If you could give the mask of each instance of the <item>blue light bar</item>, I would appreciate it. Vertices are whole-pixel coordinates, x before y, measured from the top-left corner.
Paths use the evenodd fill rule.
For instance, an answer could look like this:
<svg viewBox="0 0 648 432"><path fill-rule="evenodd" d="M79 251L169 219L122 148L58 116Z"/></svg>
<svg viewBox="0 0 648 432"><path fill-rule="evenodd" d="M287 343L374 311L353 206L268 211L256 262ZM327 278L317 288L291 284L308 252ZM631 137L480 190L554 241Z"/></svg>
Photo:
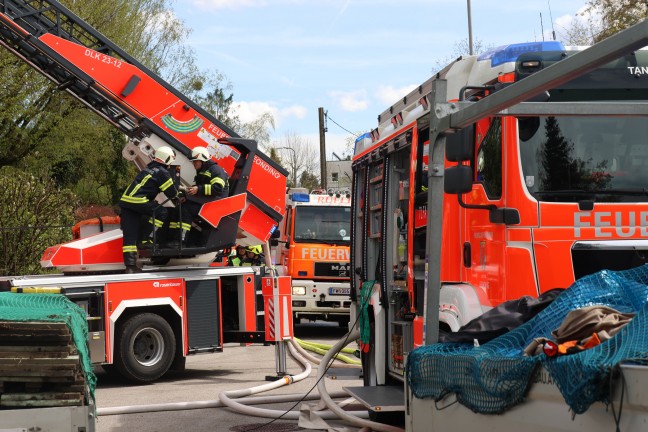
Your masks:
<svg viewBox="0 0 648 432"><path fill-rule="evenodd" d="M371 139L371 134L368 132L365 133L361 135L357 138L356 137L355 144L356 144L364 139Z"/></svg>
<svg viewBox="0 0 648 432"><path fill-rule="evenodd" d="M504 63L516 61L521 54L532 52L557 51L565 51L565 49L561 42L555 41L546 41L542 42L533 42L514 44L497 47L482 54L478 57L478 61L491 59L491 68Z"/></svg>
<svg viewBox="0 0 648 432"><path fill-rule="evenodd" d="M309 194L303 193L298 193L296 192L291 194L291 197L292 201L297 202L309 202L310 198Z"/></svg>
<svg viewBox="0 0 648 432"><path fill-rule="evenodd" d="M371 141L371 134L368 132L361 135L357 138L356 139L354 143L354 154L358 154L365 150L369 144L370 146Z"/></svg>

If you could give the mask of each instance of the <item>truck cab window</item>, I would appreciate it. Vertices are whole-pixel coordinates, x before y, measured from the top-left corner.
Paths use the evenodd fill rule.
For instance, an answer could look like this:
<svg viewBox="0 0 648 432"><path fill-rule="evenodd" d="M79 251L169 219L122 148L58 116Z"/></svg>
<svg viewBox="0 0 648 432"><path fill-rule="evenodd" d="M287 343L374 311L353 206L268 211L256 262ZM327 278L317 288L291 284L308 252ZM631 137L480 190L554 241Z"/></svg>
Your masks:
<svg viewBox="0 0 648 432"><path fill-rule="evenodd" d="M519 130L521 163L526 187L537 200L553 202L575 202L586 199L593 199L599 202L644 202L648 199L644 191L648 176L646 169L648 165L648 151L644 139L647 130L645 118L626 118L621 121L617 118L592 118L577 116L563 117L537 117L538 127L527 132L524 122L518 122Z"/></svg>
<svg viewBox="0 0 648 432"><path fill-rule="evenodd" d="M479 147L477 157L477 181L482 183L487 195L491 199L500 199L502 195L502 127L500 118L495 118L492 122L484 138Z"/></svg>

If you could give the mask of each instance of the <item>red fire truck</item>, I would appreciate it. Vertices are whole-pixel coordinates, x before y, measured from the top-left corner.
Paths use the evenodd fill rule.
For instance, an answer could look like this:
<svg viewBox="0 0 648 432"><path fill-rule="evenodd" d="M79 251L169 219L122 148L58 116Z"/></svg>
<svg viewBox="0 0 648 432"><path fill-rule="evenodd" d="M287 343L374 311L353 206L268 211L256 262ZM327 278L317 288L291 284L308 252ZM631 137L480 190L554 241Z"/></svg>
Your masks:
<svg viewBox="0 0 648 432"><path fill-rule="evenodd" d="M349 284L350 277L349 260L350 228L350 194L338 192L329 194L309 194L307 190L302 188L293 188L288 193L286 215L280 226L279 237L271 240L273 257L280 274L290 275L292 282L292 307L295 320L323 320L337 322L346 327L349 321L350 291Z"/></svg>
<svg viewBox="0 0 648 432"><path fill-rule="evenodd" d="M353 163L351 267L353 271L352 295L372 330L364 344L363 367L365 386L355 393L378 413L409 410L408 431L429 428L483 427L486 423L495 430L517 430L534 416L517 416L509 428L503 415L491 420L465 409L440 410L433 400L406 400L403 394L407 356L413 348L437 341L438 330L453 331L502 302L527 295L535 297L553 288L570 286L576 279L603 269L621 270L647 263L645 218L648 213L646 193L648 154L645 103L648 97L646 76L638 76L632 69L648 64L645 50L634 51L646 44L645 23L633 33L638 39L622 47L623 42L604 43L595 51L569 50L556 41L507 45L482 55L460 57L380 115L378 127L357 141ZM545 86L529 90L536 73ZM557 401L555 413L568 417L566 408ZM540 420L533 430L545 430L546 423ZM568 68L582 58L576 71Z"/></svg>
<svg viewBox="0 0 648 432"><path fill-rule="evenodd" d="M170 248L158 246L139 252L145 272L133 275L122 274L122 234L119 229L107 230L47 249L41 262L44 267L59 269L63 275L3 277L2 288L20 292L61 292L88 311L92 361L116 370L133 381L144 382L157 379L170 368L182 368L187 355L222 350L225 341L261 341L262 320L259 277L252 268L208 268L218 251L237 244L250 245L266 243L284 216L287 171L257 149L256 142L238 137L235 133L58 2L45 0L40 2L1 0L0 5L0 43L49 79L60 89L75 97L126 135L129 141L123 152L124 157L141 168L147 165L156 149L163 145L174 147L177 154L175 177L178 185L190 186L196 173L189 159L194 146L207 147L213 157L230 175L230 195L218 201L205 202L191 229L196 235L191 247Z"/></svg>

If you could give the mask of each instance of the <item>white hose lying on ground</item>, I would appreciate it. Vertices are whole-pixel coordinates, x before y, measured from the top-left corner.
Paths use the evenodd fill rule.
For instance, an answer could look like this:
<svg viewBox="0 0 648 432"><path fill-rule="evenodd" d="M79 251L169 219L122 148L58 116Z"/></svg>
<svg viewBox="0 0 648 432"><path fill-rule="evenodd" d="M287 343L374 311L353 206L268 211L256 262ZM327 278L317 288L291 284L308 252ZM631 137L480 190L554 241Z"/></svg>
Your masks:
<svg viewBox="0 0 648 432"><path fill-rule="evenodd" d="M273 382L251 388L239 390L227 391L219 393L219 398L221 402L227 406L242 414L260 417L276 418L281 416L282 419L293 420L298 420L300 416L300 411L293 411L287 412L280 410L275 410L259 408L243 405L232 399L247 396L291 384L300 380L310 375L311 370L311 365L296 350L292 344L288 344L291 355L294 359L304 366L304 371L294 377L288 376ZM318 416L324 419L337 419L338 417L335 413L328 411L317 412ZM352 412L355 418L368 415L367 411L359 411L357 412ZM326 398L330 399L328 394ZM340 407L339 409L344 412ZM324 398L320 395L323 400Z"/></svg>
<svg viewBox="0 0 648 432"><path fill-rule="evenodd" d="M161 403L157 404L124 406L97 408L97 416L120 415L129 414L170 411L193 410L197 409L220 408L226 406L219 400L206 400L202 401ZM238 403L246 405L257 405L287 402L293 402L301 400L320 400L320 395L314 392L309 394L301 393L296 393L267 396L248 397L237 399ZM338 391L329 395L334 398L349 398L348 392Z"/></svg>
<svg viewBox="0 0 648 432"><path fill-rule="evenodd" d="M336 353L347 344L354 341L360 337L360 332L355 325L346 336L335 344L332 349L327 352L322 359L318 369L318 382L317 386L322 400L331 411L341 419L355 426L362 427L368 427L372 430L378 432L405 432L402 428L371 421L354 415L354 413L345 411L336 405L327 392L324 379L320 379L326 372L327 366Z"/></svg>

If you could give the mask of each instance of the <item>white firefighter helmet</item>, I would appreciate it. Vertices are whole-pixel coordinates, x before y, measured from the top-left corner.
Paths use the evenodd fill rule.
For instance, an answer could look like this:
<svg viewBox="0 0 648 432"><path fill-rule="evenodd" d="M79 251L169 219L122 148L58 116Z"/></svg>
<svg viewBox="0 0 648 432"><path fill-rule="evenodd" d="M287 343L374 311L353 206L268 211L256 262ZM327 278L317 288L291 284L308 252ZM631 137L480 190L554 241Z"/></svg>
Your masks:
<svg viewBox="0 0 648 432"><path fill-rule="evenodd" d="M174 150L170 147L166 146L161 146L156 150L154 155L154 159L166 165L170 165L174 162L176 158L176 154Z"/></svg>
<svg viewBox="0 0 648 432"><path fill-rule="evenodd" d="M193 161L200 161L205 162L209 160L210 160L211 156L208 151L207 148L201 146L197 146L192 150L191 159Z"/></svg>

